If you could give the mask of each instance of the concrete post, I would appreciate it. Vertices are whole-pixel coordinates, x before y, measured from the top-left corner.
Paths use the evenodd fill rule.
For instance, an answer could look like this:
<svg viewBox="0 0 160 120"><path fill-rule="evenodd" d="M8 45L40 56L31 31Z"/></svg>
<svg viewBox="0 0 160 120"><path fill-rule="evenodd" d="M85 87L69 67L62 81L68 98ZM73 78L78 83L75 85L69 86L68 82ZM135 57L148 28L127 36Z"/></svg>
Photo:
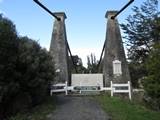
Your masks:
<svg viewBox="0 0 160 120"><path fill-rule="evenodd" d="M115 18L116 19L112 19L110 18L118 12L116 11L107 11L106 15L104 16L108 19L107 24L107 29L105 43L106 43L105 50L104 58L103 63L103 72L105 81L105 86L108 87L110 86L110 81L113 81L113 83L127 83L125 82L130 81L130 77L128 67L126 60L125 54L123 46L123 44L120 31L118 20ZM118 76L115 76L113 73L113 62L115 59L120 61L121 62L122 74Z"/></svg>
<svg viewBox="0 0 160 120"><path fill-rule="evenodd" d="M66 45L67 40L65 24L65 19L67 18L64 12L56 12L58 13L53 13L62 20L58 21L56 18L55 20L53 28L52 36L51 41L50 48L50 52L53 58L54 63L55 67L55 71L57 76L55 82L56 83L65 83L66 80L67 82L69 78L68 67L68 52L67 43Z"/></svg>

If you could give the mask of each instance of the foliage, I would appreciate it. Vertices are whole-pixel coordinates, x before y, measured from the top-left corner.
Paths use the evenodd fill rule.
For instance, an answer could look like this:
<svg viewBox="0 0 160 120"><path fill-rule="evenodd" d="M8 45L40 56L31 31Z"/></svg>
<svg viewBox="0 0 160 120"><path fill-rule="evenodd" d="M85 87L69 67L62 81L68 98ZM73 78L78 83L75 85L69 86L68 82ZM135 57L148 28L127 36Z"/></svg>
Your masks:
<svg viewBox="0 0 160 120"><path fill-rule="evenodd" d="M92 52L89 57L88 55L87 58L87 64L88 66L87 67L88 73L97 73L98 71L98 60L97 62L96 57Z"/></svg>
<svg viewBox="0 0 160 120"><path fill-rule="evenodd" d="M147 102L149 102L151 106L152 107L158 110L160 110L160 44L155 44L153 48L148 59L147 60L146 67L147 65L148 75L145 77L144 82L144 88L148 96L152 98L150 100L149 98Z"/></svg>
<svg viewBox="0 0 160 120"><path fill-rule="evenodd" d="M159 120L160 116L160 112L156 112L148 109L141 105L135 103L131 101L129 101L122 99L114 97L110 98L109 96L105 95L103 96L98 96L97 98L105 112L110 116L112 120Z"/></svg>
<svg viewBox="0 0 160 120"><path fill-rule="evenodd" d="M131 76L132 82L136 85L134 86L138 86L138 79L140 79L144 77L147 73L144 64L152 48L152 45L160 40L160 13L158 10L158 0L147 0L139 7L133 7L133 14L128 16L126 20L127 20L127 23L121 25L122 29L123 29L126 36L123 38L125 38L125 42L128 47L128 58L130 62L130 66ZM138 72L138 76L137 74Z"/></svg>
<svg viewBox="0 0 160 120"><path fill-rule="evenodd" d="M26 37L22 37L21 39L20 37L19 50L19 54L17 62L17 70L19 74L19 82L21 87L22 87L21 91L28 92L31 96L33 105L38 103L42 101L40 100L43 99L46 94L47 90L49 86L49 81L53 80L54 72L54 68L51 56L49 54L46 50L41 48L39 44L36 42Z"/></svg>
<svg viewBox="0 0 160 120"><path fill-rule="evenodd" d="M0 120L4 117L8 117L10 114L14 114L19 111L24 112L28 109L29 109L33 106L40 103L44 100L45 96L48 95L48 92L50 81L54 79L54 68L51 56L49 54L46 50L41 48L39 44L37 42L26 37L19 37L17 34L15 26L11 21L6 18L2 17L2 14L0 17Z"/></svg>
<svg viewBox="0 0 160 120"><path fill-rule="evenodd" d="M72 73L86 73L86 68L83 66L82 59L77 55L72 56L73 62L72 62L71 57L69 57L69 64L71 68L71 71ZM75 62L73 63L73 62Z"/></svg>
<svg viewBox="0 0 160 120"><path fill-rule="evenodd" d="M18 85L14 82L13 78L15 78L17 77L16 72L16 62L17 58L18 44L17 33L15 27L15 26L9 19L1 17L3 16L1 14L0 16L0 120L3 114L4 115L5 115L4 110L5 112L7 108L8 109L6 105L9 105L12 98L14 96L18 89ZM8 110L7 110L8 112L10 111Z"/></svg>
<svg viewBox="0 0 160 120"><path fill-rule="evenodd" d="M88 56L87 57L87 68L84 67L82 62L81 58L77 57L79 56L77 55L72 56L73 62L72 61L70 56L69 60L69 63L71 70L72 73L97 73L98 71L98 61L96 60L96 56L92 53ZM74 61L74 66L73 64ZM76 71L75 69L76 67Z"/></svg>
<svg viewBox="0 0 160 120"><path fill-rule="evenodd" d="M129 70L130 74L132 83L132 85L134 88L138 88L142 87L141 84L143 77L143 76L147 74L147 72L145 64L141 64L134 62L130 62L129 64L129 68L130 72Z"/></svg>
<svg viewBox="0 0 160 120"><path fill-rule="evenodd" d="M152 43L156 42L160 40L160 32L159 34L160 21L158 7L158 1L156 0L148 0L142 4L140 8L136 7L136 6L132 9L134 14L133 15L129 15L126 20L127 20L127 24L121 24L122 28L126 34L125 39L126 37L126 43L129 47L129 59L136 62L144 62L146 57L151 49Z"/></svg>

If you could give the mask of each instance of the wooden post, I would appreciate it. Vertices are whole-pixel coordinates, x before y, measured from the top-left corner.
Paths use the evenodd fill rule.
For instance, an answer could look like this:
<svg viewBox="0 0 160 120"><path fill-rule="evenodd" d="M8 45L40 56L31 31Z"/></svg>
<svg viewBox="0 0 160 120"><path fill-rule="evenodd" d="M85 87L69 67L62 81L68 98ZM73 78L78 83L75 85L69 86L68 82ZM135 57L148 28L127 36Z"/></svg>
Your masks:
<svg viewBox="0 0 160 120"><path fill-rule="evenodd" d="M129 94L129 98L131 101L131 86L130 81L128 81L128 86Z"/></svg>
<svg viewBox="0 0 160 120"><path fill-rule="evenodd" d="M80 89L79 93L81 94L81 81L80 84Z"/></svg>
<svg viewBox="0 0 160 120"><path fill-rule="evenodd" d="M68 95L68 82L66 80L65 85L65 94Z"/></svg>
<svg viewBox="0 0 160 120"><path fill-rule="evenodd" d="M113 97L113 85L112 81L110 81L111 85L111 97Z"/></svg>

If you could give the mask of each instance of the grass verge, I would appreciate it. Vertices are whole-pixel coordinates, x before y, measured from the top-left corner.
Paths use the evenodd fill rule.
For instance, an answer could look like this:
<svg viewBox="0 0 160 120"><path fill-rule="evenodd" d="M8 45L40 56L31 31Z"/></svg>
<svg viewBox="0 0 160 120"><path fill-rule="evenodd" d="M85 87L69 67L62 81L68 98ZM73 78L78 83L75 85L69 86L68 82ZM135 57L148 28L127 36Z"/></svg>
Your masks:
<svg viewBox="0 0 160 120"><path fill-rule="evenodd" d="M10 118L9 120L47 120L47 116L48 114L53 112L55 108L55 98L53 95L52 97L48 97L44 103L33 108L33 110L32 108L30 112L23 114L18 114L15 116Z"/></svg>
<svg viewBox="0 0 160 120"><path fill-rule="evenodd" d="M123 100L119 98L113 97L112 98L106 95L102 95L104 96L97 96L97 99L100 103L102 107L106 112L112 119L113 120L160 120L160 112L158 112L150 110L143 106L139 104L137 104L131 101Z"/></svg>

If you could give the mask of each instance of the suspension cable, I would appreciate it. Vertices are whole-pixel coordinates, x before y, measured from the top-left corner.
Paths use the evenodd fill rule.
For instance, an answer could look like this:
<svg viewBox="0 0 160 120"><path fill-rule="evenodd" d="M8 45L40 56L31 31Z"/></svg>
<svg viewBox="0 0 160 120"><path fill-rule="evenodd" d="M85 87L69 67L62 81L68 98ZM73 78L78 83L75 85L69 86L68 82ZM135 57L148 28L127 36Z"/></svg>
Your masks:
<svg viewBox="0 0 160 120"><path fill-rule="evenodd" d="M58 17L53 13L46 7L41 3L37 0L32 0L36 3L46 11L55 18L59 21L62 20Z"/></svg>
<svg viewBox="0 0 160 120"><path fill-rule="evenodd" d="M115 19L115 17L116 17L124 10L135 0L130 0L122 9L117 12L117 14L115 14L115 15L111 17L111 19Z"/></svg>

